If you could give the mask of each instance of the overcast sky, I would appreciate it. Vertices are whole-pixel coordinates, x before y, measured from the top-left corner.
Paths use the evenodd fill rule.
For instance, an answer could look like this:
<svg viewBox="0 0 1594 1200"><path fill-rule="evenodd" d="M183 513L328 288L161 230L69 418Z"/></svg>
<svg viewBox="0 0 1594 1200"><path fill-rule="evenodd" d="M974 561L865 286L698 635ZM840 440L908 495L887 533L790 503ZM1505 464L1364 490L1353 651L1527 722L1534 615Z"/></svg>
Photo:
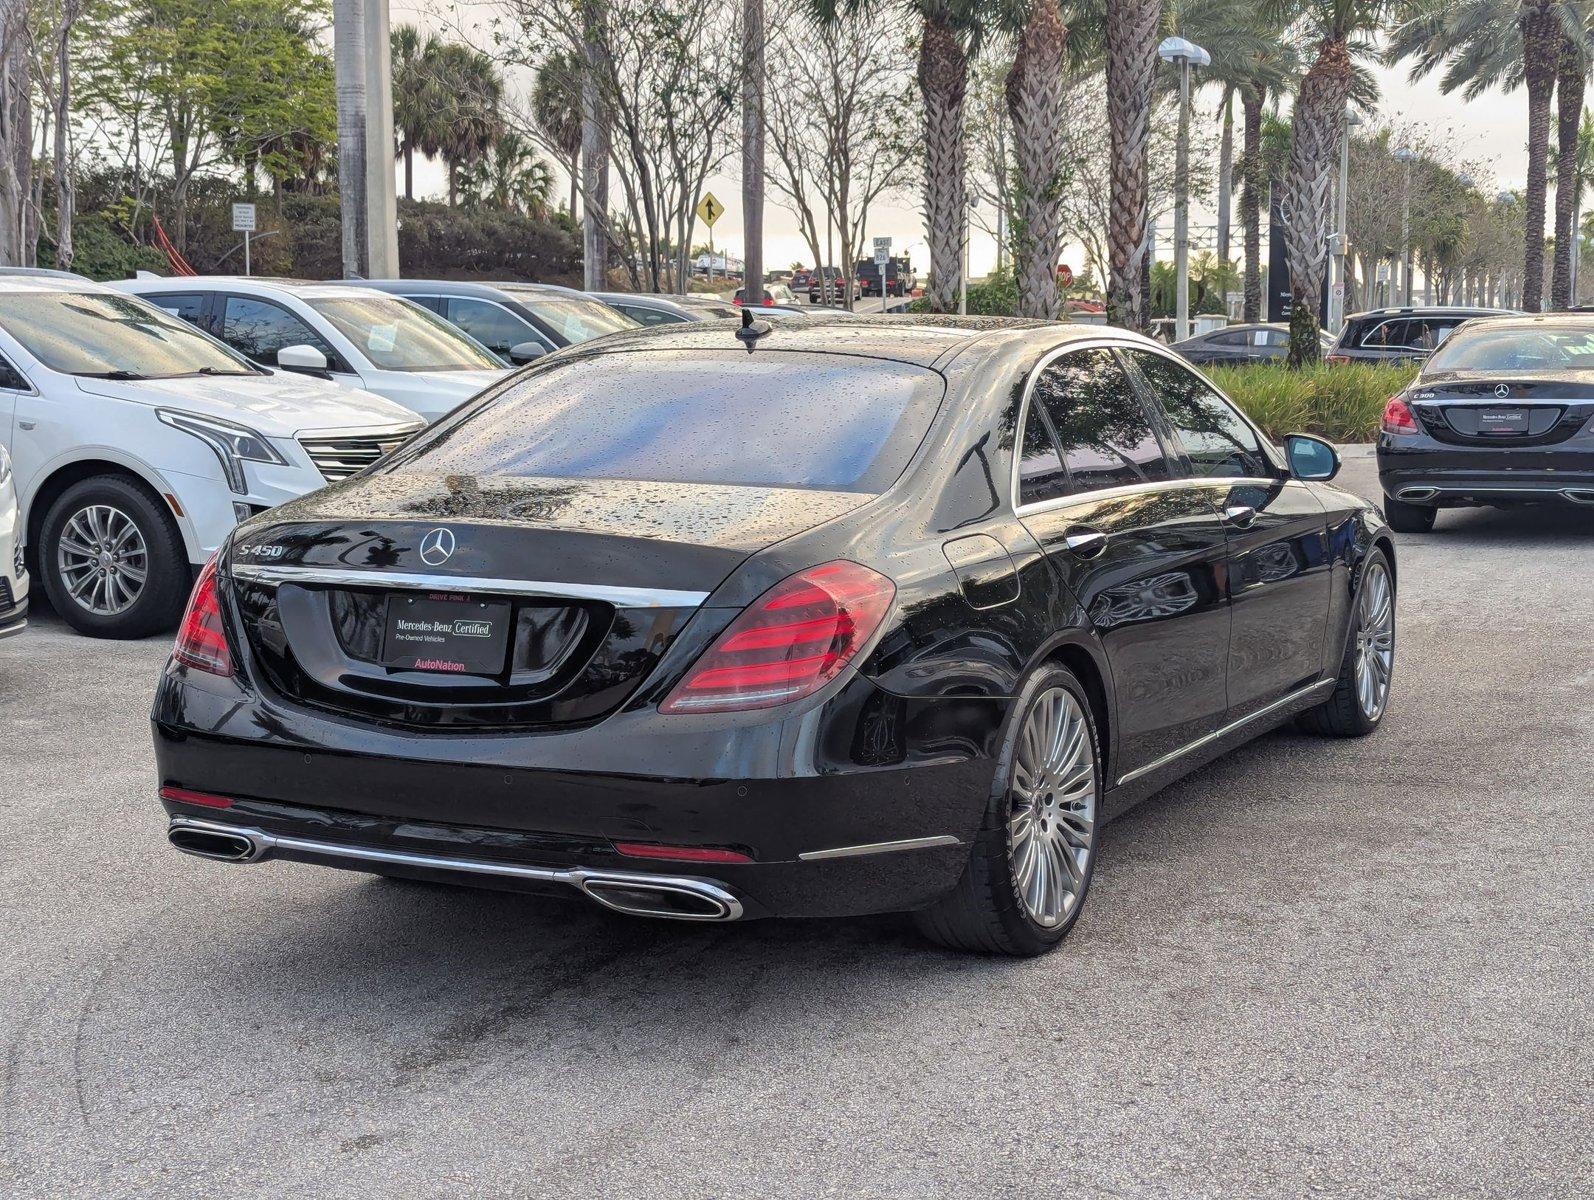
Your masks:
<svg viewBox="0 0 1594 1200"><path fill-rule="evenodd" d="M1475 162L1494 174L1495 182L1480 177L1478 184L1487 194L1501 187L1521 187L1525 177L1526 101L1524 93L1491 92L1470 104L1458 96L1443 96L1433 79L1409 84L1405 66L1376 69L1383 99L1381 112L1400 122L1422 122L1451 141L1457 159ZM491 43L484 29L495 7L490 0L463 0L456 6L445 0L391 0L392 23L408 22L467 39L486 49ZM898 253L906 249L921 274L929 264L916 180L908 180L905 188L871 209L870 236L890 236ZM771 200L766 211L765 259L768 270L811 259L793 216ZM714 229L714 244L739 255L742 245L740 183L733 157L729 172L710 177L708 187L727 209ZM996 252L993 240L976 229L971 242L971 273L978 277L990 269ZM444 174L436 164L417 165L417 191L438 198L445 193ZM1064 259L1078 271L1084 264L1078 245L1065 248ZM1212 224L1213 215L1197 206L1192 211L1192 227ZM1171 257L1171 229L1163 229L1159 246L1162 257ZM1204 96L1207 118L1215 121L1216 97ZM766 11L775 20L782 0L772 0ZM510 85L524 91L526 80L511 74ZM703 240L708 232L700 225L693 236L694 244ZM567 184L556 189L555 196L568 194Z"/></svg>

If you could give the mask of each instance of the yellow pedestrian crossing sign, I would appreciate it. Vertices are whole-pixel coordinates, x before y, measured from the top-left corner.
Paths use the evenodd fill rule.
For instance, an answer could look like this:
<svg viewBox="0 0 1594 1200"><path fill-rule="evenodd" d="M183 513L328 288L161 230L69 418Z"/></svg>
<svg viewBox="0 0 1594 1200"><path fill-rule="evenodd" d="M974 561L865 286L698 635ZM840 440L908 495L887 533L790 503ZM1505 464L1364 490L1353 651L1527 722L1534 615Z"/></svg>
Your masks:
<svg viewBox="0 0 1594 1200"><path fill-rule="evenodd" d="M715 224L724 211L724 205L710 192L705 192L696 208L697 215L712 229Z"/></svg>

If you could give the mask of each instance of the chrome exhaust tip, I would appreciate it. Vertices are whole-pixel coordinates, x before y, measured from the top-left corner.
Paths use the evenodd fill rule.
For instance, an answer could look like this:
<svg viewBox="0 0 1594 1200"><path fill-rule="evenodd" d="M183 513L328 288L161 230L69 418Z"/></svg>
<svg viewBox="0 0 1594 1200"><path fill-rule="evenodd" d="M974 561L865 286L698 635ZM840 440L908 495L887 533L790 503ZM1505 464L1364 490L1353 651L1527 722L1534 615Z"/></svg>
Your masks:
<svg viewBox="0 0 1594 1200"><path fill-rule="evenodd" d="M168 830L168 840L176 848L188 854L217 861L246 863L257 861L266 849L244 833L216 828L210 828L196 823L173 821Z"/></svg>
<svg viewBox="0 0 1594 1200"><path fill-rule="evenodd" d="M1568 489L1562 492L1563 497L1573 503L1584 505L1594 505L1594 489Z"/></svg>
<svg viewBox="0 0 1594 1200"><path fill-rule="evenodd" d="M592 900L615 911L636 916L713 922L735 920L742 915L742 905L732 894L708 882L691 879L645 879L629 876L607 876L582 871L576 885Z"/></svg>
<svg viewBox="0 0 1594 1200"><path fill-rule="evenodd" d="M1408 487L1400 489L1397 495L1397 499L1408 502L1421 503L1432 499L1438 495L1438 489L1433 487Z"/></svg>

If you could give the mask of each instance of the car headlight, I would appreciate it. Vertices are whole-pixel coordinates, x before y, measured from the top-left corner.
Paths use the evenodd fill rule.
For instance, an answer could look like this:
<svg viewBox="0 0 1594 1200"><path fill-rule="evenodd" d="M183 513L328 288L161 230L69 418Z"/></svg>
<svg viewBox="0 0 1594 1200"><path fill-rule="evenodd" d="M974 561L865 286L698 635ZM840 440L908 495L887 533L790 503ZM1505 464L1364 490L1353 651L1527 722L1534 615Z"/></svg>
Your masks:
<svg viewBox="0 0 1594 1200"><path fill-rule="evenodd" d="M159 408L156 414L163 423L199 438L213 450L221 464L231 491L241 495L249 494L243 463L249 461L286 466L288 462L263 435L247 427L218 418Z"/></svg>

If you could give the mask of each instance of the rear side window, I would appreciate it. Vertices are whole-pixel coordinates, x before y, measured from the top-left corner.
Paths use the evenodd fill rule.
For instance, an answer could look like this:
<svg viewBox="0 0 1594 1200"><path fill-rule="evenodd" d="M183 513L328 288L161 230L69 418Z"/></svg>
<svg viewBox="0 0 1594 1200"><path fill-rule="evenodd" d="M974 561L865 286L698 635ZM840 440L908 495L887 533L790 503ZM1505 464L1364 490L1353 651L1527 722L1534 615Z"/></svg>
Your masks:
<svg viewBox="0 0 1594 1200"><path fill-rule="evenodd" d="M539 368L456 421L445 421L394 459L394 472L481 476L614 479L882 492L901 474L926 433L944 394L944 379L925 367L853 356L741 351L649 351L612 354Z"/></svg>
<svg viewBox="0 0 1594 1200"><path fill-rule="evenodd" d="M1250 334L1245 331L1232 331L1214 335L1208 339L1209 344L1220 346L1245 346L1249 344Z"/></svg>
<svg viewBox="0 0 1594 1200"><path fill-rule="evenodd" d="M618 311L645 326L652 326L679 323L685 319L676 314L663 310L621 305L615 305Z"/></svg>
<svg viewBox="0 0 1594 1200"><path fill-rule="evenodd" d="M1437 348L1462 321L1460 317L1441 318L1408 318L1385 321L1369 332L1361 345L1369 347L1431 351Z"/></svg>
<svg viewBox="0 0 1594 1200"><path fill-rule="evenodd" d="M1196 374L1169 359L1148 351L1133 349L1126 352L1155 393L1197 476L1221 478L1268 478L1273 474L1255 433L1227 401L1205 384Z"/></svg>
<svg viewBox="0 0 1594 1200"><path fill-rule="evenodd" d="M1018 501L1020 505L1043 502L1067 494L1068 482L1058 449L1040 404L1032 402L1028 412L1018 458Z"/></svg>
<svg viewBox="0 0 1594 1200"><path fill-rule="evenodd" d="M1067 354L1040 375L1034 393L1035 400L1043 404L1058 437L1059 444L1075 493L1170 479L1171 469L1148 413L1127 373L1110 349L1094 349Z"/></svg>
<svg viewBox="0 0 1594 1200"><path fill-rule="evenodd" d="M0 355L0 390L19 391L30 391L29 385L19 371L4 357Z"/></svg>
<svg viewBox="0 0 1594 1200"><path fill-rule="evenodd" d="M228 296L225 305L222 340L255 361L276 366L278 351L290 346L307 345L321 351L335 370L339 365L339 357L333 348L298 317L276 304L240 296Z"/></svg>

